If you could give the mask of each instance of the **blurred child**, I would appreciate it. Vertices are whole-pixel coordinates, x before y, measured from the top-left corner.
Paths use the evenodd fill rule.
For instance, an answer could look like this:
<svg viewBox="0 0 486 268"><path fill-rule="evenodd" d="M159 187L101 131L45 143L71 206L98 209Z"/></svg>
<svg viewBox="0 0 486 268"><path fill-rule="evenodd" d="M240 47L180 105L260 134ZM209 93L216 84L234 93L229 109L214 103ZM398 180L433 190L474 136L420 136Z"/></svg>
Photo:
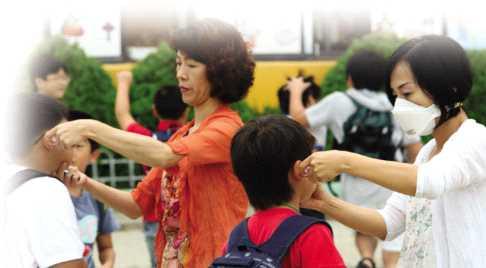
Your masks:
<svg viewBox="0 0 486 268"><path fill-rule="evenodd" d="M10 102L9 110L10 115L8 127L4 129L6 136L10 138L7 150L9 154L13 164L2 182L6 183L2 188L6 196L4 204L5 211L2 215L2 229L0 249L4 257L0 258L0 267L87 267L83 257L83 245L79 236L79 231L74 208L67 189L57 178L63 178L64 173L72 159L73 150L62 146L57 138L48 139L45 134L48 130L65 121L67 117L66 111L62 104L50 97L40 94L16 94Z"/></svg>
<svg viewBox="0 0 486 268"><path fill-rule="evenodd" d="M118 224L111 210L104 207L103 203L95 200L91 194L78 188L69 188L71 196L75 209L82 240L85 246L86 257L89 268L94 268L95 266L93 259L93 249L95 242L98 249L99 260L103 268L110 268L114 267L115 259L115 252L113 246L111 233L119 228ZM76 167L80 172L85 173L87 166L92 162L96 161L100 154L99 148L99 144L91 140L85 140L73 146L73 154L72 165ZM86 113L78 111L70 111L69 116L69 121L80 119L93 119L90 115Z"/></svg>
<svg viewBox="0 0 486 268"><path fill-rule="evenodd" d="M307 108L315 104L319 98L321 90L319 86L315 82L313 76L304 76L301 70L297 77L302 77L307 86L302 95L302 101L303 105ZM327 131L327 126L319 126L321 127L309 128L310 133L316 138L316 143L313 148L318 151L324 150L326 145ZM277 93L279 102L280 109L283 114L290 116L290 112L289 108L290 104L290 94L286 87L287 87L287 83L279 88Z"/></svg>
<svg viewBox="0 0 486 268"><path fill-rule="evenodd" d="M30 76L36 92L53 98L58 100L62 99L70 81L70 77L67 69L65 65L61 62L57 60L50 54L42 54L35 57L31 63L30 70Z"/></svg>

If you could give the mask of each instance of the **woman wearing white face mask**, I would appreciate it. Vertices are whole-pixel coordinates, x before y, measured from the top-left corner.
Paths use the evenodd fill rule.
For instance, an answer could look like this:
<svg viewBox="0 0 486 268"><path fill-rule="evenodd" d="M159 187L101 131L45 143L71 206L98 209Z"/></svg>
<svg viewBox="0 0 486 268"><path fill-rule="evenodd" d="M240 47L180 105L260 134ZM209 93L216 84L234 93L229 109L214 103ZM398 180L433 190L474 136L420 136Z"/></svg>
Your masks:
<svg viewBox="0 0 486 268"><path fill-rule="evenodd" d="M486 267L486 181L486 127L467 117L462 104L469 94L472 86L472 74L470 64L463 49L452 39L442 36L426 36L408 41L396 50L389 61L387 87L397 98L392 112L405 132L424 136L432 133L433 139L421 149L414 164L409 164L378 160L343 151L316 152L303 162L302 169L320 180L328 180L343 172L363 178L397 192L391 196L383 210L376 210L359 207L327 195L321 190L316 191L313 200L304 205L318 209L353 229L384 239L392 239L403 232L405 236L399 263L404 267Z"/></svg>

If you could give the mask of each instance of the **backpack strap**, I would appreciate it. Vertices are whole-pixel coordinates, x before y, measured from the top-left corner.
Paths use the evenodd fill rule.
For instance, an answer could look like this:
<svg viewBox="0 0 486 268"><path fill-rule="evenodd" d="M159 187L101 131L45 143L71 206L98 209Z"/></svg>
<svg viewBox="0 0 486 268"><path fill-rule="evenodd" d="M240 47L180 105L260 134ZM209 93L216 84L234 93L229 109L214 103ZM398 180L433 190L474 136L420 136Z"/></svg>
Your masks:
<svg viewBox="0 0 486 268"><path fill-rule="evenodd" d="M50 175L41 172L36 170L30 169L26 169L18 172L14 174L10 180L6 183L5 191L6 195L11 193L26 182L32 179L42 177L50 177L55 178Z"/></svg>
<svg viewBox="0 0 486 268"><path fill-rule="evenodd" d="M248 219L250 218L246 218L246 219L239 223L234 229L231 233L230 236L227 247L226 252L230 252L236 248L240 246L245 246L254 248L258 247L252 243L249 238L248 231Z"/></svg>
<svg viewBox="0 0 486 268"><path fill-rule="evenodd" d="M344 91L345 92L341 92L350 99L356 107L358 110L360 107L364 107L365 106L355 100L348 92Z"/></svg>
<svg viewBox="0 0 486 268"><path fill-rule="evenodd" d="M288 218L282 222L279 226L274 232L269 240L259 247L263 252L265 252L274 258L280 264L283 258L287 253L290 247L298 236L302 233L313 224L320 223L325 224L329 228L330 228L329 224L323 220L317 218L299 215L295 215Z"/></svg>

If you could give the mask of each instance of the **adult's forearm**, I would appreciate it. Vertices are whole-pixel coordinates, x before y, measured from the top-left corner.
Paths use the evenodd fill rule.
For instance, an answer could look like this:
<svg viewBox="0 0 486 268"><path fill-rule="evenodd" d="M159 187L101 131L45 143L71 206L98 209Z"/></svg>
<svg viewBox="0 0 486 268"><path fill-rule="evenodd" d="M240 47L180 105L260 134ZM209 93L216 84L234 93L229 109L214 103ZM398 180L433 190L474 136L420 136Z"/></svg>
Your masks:
<svg viewBox="0 0 486 268"><path fill-rule="evenodd" d="M376 184L380 185L393 191L412 196L415 196L417 187L417 171L418 169L416 165L391 161L387 161L366 157L358 154L350 153L346 158L347 160L342 167L341 172L365 179Z"/></svg>
<svg viewBox="0 0 486 268"><path fill-rule="evenodd" d="M320 211L325 214L347 226L361 233L376 236L383 240L386 236L386 225L383 218L379 212L373 209L362 207L346 202L337 198L329 196L326 202L321 202Z"/></svg>
<svg viewBox="0 0 486 268"><path fill-rule="evenodd" d="M142 213L140 208L134 200L129 192L126 192L106 185L100 182L96 181L92 179L88 179L88 181L85 186L85 190L89 191L96 199L121 212L127 216L133 219L140 217Z"/></svg>
<svg viewBox="0 0 486 268"><path fill-rule="evenodd" d="M88 137L124 156L137 162L148 166L165 168L175 165L179 159L174 154L168 145L155 139L141 135L136 134L117 129L97 121L92 120L90 123Z"/></svg>

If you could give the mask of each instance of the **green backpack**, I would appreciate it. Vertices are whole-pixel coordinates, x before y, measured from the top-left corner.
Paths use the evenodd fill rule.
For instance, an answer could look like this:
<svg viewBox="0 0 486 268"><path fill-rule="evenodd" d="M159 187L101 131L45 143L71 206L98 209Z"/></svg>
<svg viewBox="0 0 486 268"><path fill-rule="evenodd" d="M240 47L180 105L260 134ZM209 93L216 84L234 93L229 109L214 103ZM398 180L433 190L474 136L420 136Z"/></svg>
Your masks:
<svg viewBox="0 0 486 268"><path fill-rule="evenodd" d="M344 94L349 97L356 107L356 112L350 116L344 124L344 137L343 142L339 145L339 149L349 151L371 157L386 160L395 160L395 154L397 146L392 143L392 136L394 128L391 111L378 111L372 110L354 100L351 96L346 93Z"/></svg>

